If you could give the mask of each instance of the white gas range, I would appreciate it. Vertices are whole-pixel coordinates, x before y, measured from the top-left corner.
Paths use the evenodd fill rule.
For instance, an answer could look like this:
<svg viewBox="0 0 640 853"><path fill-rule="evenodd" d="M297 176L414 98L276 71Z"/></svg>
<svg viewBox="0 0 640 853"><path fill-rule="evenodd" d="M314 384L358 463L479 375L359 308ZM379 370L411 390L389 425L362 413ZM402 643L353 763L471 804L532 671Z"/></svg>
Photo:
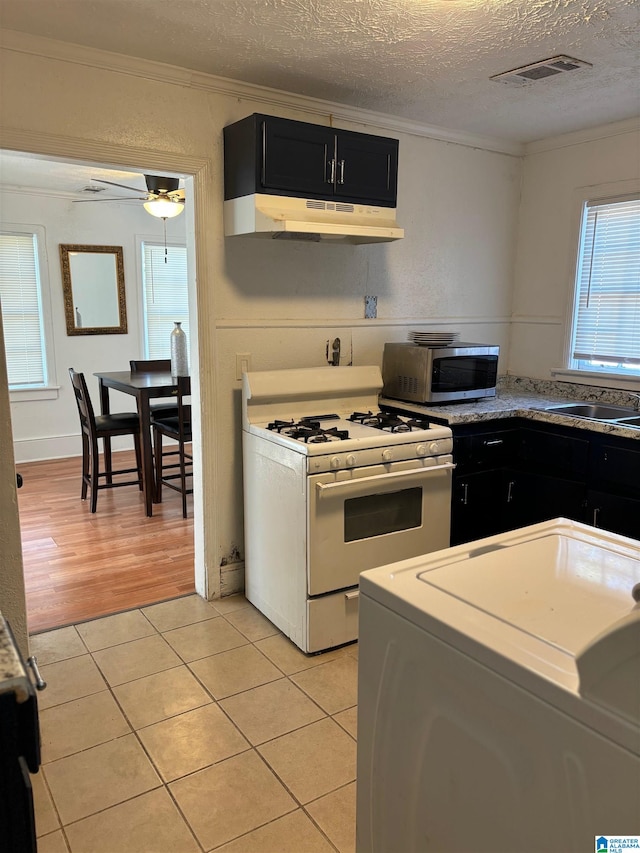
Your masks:
<svg viewBox="0 0 640 853"><path fill-rule="evenodd" d="M248 373L243 376L243 432L246 594L248 599L305 652L314 652L357 640L358 578L361 571L449 546L452 430L400 415L379 412L377 403L383 380L378 366L309 368Z"/></svg>

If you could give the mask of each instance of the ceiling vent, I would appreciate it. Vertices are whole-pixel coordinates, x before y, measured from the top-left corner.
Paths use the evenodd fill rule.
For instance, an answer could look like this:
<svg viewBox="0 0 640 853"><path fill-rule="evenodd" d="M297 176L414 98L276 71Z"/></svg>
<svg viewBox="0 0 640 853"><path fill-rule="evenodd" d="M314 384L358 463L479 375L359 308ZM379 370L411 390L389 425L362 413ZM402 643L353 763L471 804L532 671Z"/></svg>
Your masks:
<svg viewBox="0 0 640 853"><path fill-rule="evenodd" d="M558 74L593 67L590 63L564 55L560 55L492 76L489 79L508 84L527 85Z"/></svg>

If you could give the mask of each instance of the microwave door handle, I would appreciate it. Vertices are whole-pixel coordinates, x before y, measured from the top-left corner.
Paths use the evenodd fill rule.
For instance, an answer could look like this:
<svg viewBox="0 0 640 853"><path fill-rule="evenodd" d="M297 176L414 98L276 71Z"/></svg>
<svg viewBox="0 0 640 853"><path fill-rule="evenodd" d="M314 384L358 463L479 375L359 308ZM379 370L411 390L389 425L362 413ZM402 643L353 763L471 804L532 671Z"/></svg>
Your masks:
<svg viewBox="0 0 640 853"><path fill-rule="evenodd" d="M445 463L425 468L415 468L391 473L376 475L350 480L344 480L328 484L316 483L316 491L319 498L328 497L337 490L352 488L356 486L368 488L370 484L381 483L391 483L395 480L412 476L423 476L447 470L451 470L456 467L454 463Z"/></svg>

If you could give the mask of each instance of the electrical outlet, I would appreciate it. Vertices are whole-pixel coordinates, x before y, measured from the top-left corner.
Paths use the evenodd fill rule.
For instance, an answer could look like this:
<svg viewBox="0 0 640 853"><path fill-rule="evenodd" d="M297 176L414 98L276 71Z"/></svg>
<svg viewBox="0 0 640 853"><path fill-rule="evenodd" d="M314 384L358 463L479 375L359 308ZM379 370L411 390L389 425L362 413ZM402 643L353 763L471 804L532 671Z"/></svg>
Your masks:
<svg viewBox="0 0 640 853"><path fill-rule="evenodd" d="M243 372L249 372L251 369L251 353L236 353L236 379L241 381Z"/></svg>
<svg viewBox="0 0 640 853"><path fill-rule="evenodd" d="M377 296L369 295L364 296L365 309L364 314L365 319L373 319L377 318Z"/></svg>

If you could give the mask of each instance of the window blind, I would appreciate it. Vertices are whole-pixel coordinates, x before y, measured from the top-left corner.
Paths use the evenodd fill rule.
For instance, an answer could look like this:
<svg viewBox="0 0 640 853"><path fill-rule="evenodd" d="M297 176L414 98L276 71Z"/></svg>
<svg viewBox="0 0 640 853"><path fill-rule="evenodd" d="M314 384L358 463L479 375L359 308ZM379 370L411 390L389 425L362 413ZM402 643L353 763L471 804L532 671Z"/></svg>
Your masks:
<svg viewBox="0 0 640 853"><path fill-rule="evenodd" d="M588 203L584 214L577 275L577 295L572 353L574 361L603 363L617 369L640 369L640 198L602 203Z"/></svg>
<svg viewBox="0 0 640 853"><path fill-rule="evenodd" d="M0 288L9 387L43 387L47 382L43 316L37 253L37 239L36 234L0 232Z"/></svg>
<svg viewBox="0 0 640 853"><path fill-rule="evenodd" d="M181 322L183 329L189 338L188 290L187 283L187 255L185 246L168 245L165 262L165 245L144 242L142 247L143 253L144 308L145 324L145 341L146 357L150 359L164 359L170 357L170 336L176 322Z"/></svg>

